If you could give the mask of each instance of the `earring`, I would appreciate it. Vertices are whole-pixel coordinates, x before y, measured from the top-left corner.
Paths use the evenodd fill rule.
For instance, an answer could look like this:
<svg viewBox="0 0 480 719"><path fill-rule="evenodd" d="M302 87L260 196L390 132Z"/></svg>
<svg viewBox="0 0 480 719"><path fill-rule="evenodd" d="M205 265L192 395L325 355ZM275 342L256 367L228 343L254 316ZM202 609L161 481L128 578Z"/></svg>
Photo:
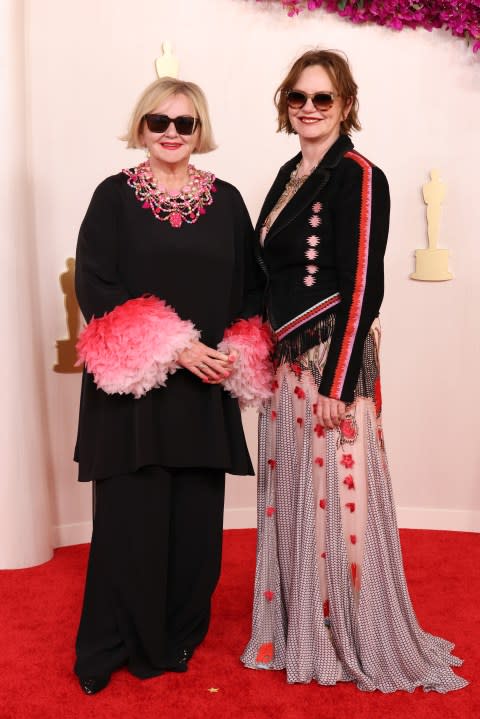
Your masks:
<svg viewBox="0 0 480 719"><path fill-rule="evenodd" d="M147 160L148 159L150 158L150 152L147 146L145 146L144 149Z"/></svg>

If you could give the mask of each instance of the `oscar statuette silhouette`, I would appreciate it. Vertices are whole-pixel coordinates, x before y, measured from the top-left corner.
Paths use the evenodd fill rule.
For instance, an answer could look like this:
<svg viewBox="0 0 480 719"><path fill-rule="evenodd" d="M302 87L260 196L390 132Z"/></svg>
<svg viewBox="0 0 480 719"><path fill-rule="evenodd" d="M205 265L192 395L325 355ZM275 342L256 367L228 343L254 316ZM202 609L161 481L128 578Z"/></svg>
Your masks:
<svg viewBox="0 0 480 719"><path fill-rule="evenodd" d="M423 198L426 205L428 245L428 249L419 249L415 250L416 268L414 273L410 275L411 279L426 281L443 281L453 279L448 267L448 249L441 249L437 247L440 223L441 206L445 198L446 191L445 184L441 181L439 171L433 168L430 172L431 180L423 186Z"/></svg>
<svg viewBox="0 0 480 719"><path fill-rule="evenodd" d="M80 324L80 311L75 293L75 259L70 257L66 261L66 271L61 274L59 278L61 287L64 297L64 301L66 320L68 335L67 339L61 339L56 341L57 357L57 363L53 366L54 371L61 373L77 373L82 372L83 365L77 365L76 346Z"/></svg>

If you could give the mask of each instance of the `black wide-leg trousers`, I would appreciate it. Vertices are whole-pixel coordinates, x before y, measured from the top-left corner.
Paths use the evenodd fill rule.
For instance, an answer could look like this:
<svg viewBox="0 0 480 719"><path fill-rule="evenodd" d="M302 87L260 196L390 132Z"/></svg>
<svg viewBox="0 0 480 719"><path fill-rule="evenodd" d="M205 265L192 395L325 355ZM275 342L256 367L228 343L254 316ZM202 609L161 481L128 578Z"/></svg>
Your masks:
<svg viewBox="0 0 480 719"><path fill-rule="evenodd" d="M95 481L95 512L83 607L77 638L75 671L80 677L103 676L124 665L136 676L145 678L157 675L176 666L186 651L189 656L204 638L209 626L211 597L220 575L225 477L223 470L201 469L171 469L151 465L131 474Z"/></svg>

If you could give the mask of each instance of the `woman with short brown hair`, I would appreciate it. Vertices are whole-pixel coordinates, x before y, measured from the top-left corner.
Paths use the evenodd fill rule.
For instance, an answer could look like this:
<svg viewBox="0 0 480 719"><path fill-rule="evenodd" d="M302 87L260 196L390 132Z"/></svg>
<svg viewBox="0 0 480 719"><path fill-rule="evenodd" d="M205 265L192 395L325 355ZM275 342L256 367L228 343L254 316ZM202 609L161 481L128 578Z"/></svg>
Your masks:
<svg viewBox="0 0 480 719"><path fill-rule="evenodd" d="M467 684L449 668L462 662L450 654L451 643L423 632L416 621L405 581L382 430L379 358L380 327L377 319L383 296L383 259L388 233L390 201L387 179L379 168L356 151L348 134L359 127L357 87L345 58L333 51L313 50L299 57L277 91L278 129L298 135L301 152L283 166L267 196L257 224L258 256L268 278L266 297L267 316L275 337L273 396L260 422L258 486L258 540L252 636L242 658L247 668L286 669L287 682L330 684L350 680L364 691L413 691L417 686L443 693Z"/></svg>

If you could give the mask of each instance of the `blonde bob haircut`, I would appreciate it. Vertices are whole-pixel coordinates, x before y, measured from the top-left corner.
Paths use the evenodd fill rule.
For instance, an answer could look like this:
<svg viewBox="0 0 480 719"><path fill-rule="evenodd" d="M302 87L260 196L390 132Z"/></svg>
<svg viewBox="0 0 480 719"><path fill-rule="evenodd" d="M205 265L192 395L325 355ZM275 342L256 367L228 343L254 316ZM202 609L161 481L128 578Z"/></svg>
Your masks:
<svg viewBox="0 0 480 719"><path fill-rule="evenodd" d="M351 108L346 119L340 122L340 132L349 136L352 130L362 130L358 115L359 105L357 95L358 88L353 78L347 59L338 52L331 50L314 49L306 52L297 59L275 93L274 100L278 115L277 132L284 131L289 134L294 133L288 114L287 96L289 91L294 89L303 70L311 66L319 65L326 71L336 91L342 98L344 105L351 100Z"/></svg>
<svg viewBox="0 0 480 719"><path fill-rule="evenodd" d="M194 83L175 79L170 77L162 77L149 85L141 95L132 113L126 134L121 139L127 142L127 148L142 148L144 144L141 137L145 121L144 116L154 111L157 106L170 97L176 95L183 95L190 99L194 107L195 115L199 121L199 129L198 140L193 152L200 153L206 153L215 149L216 145L214 141L206 97L200 87Z"/></svg>

